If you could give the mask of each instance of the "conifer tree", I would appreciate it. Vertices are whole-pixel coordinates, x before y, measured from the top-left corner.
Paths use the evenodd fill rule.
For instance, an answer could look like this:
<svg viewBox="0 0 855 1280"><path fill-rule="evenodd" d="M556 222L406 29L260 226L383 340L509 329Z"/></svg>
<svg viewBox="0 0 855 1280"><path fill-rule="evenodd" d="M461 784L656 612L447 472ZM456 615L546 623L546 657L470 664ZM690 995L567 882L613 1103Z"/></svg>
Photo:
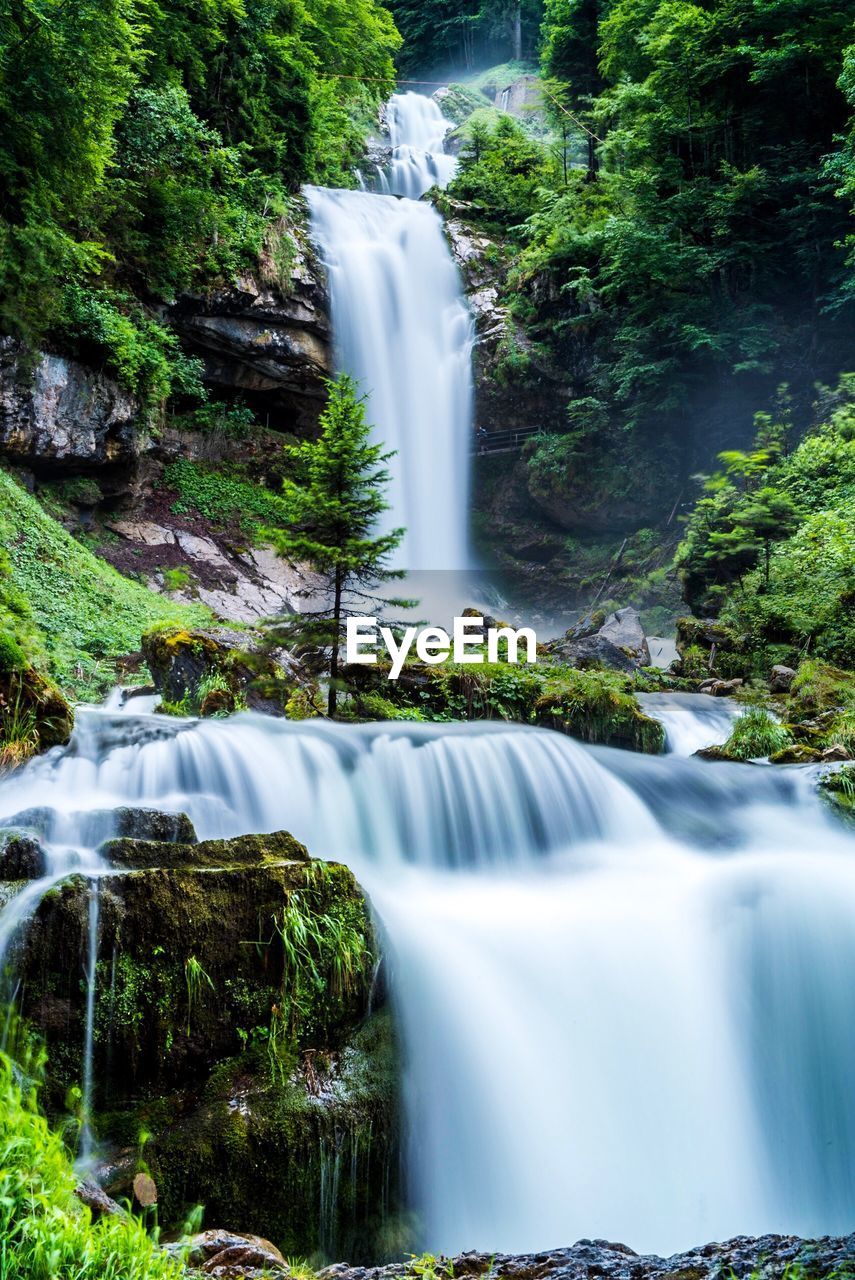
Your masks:
<svg viewBox="0 0 855 1280"><path fill-rule="evenodd" d="M347 618L386 605L404 605L408 602L384 599L378 592L382 584L403 577L403 571L391 567L390 561L405 532L400 527L384 533L377 524L389 505L383 494L390 477L385 465L393 454L370 442L364 402L352 377L344 375L328 383L329 400L321 419L321 437L287 448L293 470L282 486L293 518L289 527L271 532L278 554L309 563L321 579L320 590L312 593L312 602L319 605L289 620L289 638L297 637L300 644L324 652L329 678L328 715L335 717L339 682L341 641Z"/></svg>

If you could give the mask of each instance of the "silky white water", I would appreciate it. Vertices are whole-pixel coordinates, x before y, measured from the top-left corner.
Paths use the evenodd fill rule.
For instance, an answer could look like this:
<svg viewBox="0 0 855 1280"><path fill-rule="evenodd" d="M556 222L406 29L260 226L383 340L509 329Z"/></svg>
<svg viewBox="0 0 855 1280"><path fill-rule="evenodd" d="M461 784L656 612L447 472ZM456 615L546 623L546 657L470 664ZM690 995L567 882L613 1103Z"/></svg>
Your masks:
<svg viewBox="0 0 855 1280"><path fill-rule="evenodd" d="M623 1240L637 1249L666 1253L707 1240L776 1230L809 1236L850 1231L855 1210L855 840L820 807L806 773L589 749L551 732L505 726L291 724L247 715L225 722L170 724L157 717L82 712L71 749L34 763L0 786L0 817L37 802L67 814L130 803L185 809L203 837L288 828L319 855L351 864L372 898L386 935L391 985L406 1048L410 1189L426 1248L536 1251L587 1236Z"/></svg>
<svg viewBox="0 0 855 1280"><path fill-rule="evenodd" d="M723 744L729 736L735 721L744 709L733 699L677 692L640 694L639 699L648 714L662 722L665 730L667 751L682 755L691 755L704 748Z"/></svg>
<svg viewBox="0 0 855 1280"><path fill-rule="evenodd" d="M434 185L444 187L452 180L457 164L456 158L444 153L444 138L453 125L443 115L437 103L431 98L412 92L393 95L388 105L387 114L392 153L389 188L391 194L417 200Z"/></svg>
<svg viewBox="0 0 855 1280"><path fill-rule="evenodd" d="M353 375L368 398L367 410L375 438L396 454L388 464L391 477L384 527L406 529L395 560L406 571L455 571L471 567L468 528L469 463L472 433L472 323L438 213L429 205L388 195L310 187L306 190L314 235L327 271L338 369ZM435 103L414 93L394 96L389 109L398 157L392 164L391 189L417 196L430 185L429 172L443 182L451 176L454 160L446 167L421 147L430 143L440 115Z"/></svg>

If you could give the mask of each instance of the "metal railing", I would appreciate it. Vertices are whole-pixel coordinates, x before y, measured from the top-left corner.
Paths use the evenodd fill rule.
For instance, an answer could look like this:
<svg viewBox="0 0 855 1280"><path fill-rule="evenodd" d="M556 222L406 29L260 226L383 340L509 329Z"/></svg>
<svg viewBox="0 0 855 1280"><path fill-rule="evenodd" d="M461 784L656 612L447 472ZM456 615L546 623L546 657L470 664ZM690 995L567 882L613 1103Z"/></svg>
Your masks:
<svg viewBox="0 0 855 1280"><path fill-rule="evenodd" d="M522 447L526 441L541 432L544 428L537 426L531 426L501 431L488 431L476 432L473 439L472 452L476 455L480 455L514 451Z"/></svg>

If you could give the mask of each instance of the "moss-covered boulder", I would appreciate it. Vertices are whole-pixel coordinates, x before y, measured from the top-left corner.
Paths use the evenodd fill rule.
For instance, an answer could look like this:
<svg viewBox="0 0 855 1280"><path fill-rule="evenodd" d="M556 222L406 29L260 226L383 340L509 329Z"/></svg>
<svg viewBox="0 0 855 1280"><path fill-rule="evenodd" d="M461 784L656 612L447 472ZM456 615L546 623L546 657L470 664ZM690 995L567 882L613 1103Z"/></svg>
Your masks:
<svg viewBox="0 0 855 1280"><path fill-rule="evenodd" d="M676 621L676 640L681 666L681 674L689 678L702 679L716 676L727 680L747 676L750 670L751 660L747 638L726 625L712 619L698 619L687 615Z"/></svg>
<svg viewBox="0 0 855 1280"><path fill-rule="evenodd" d="M265 649L255 635L222 629L206 630L166 626L152 629L142 637L142 651L156 688L163 700L162 709L178 714L221 715L248 708L268 714L283 716L288 702L298 683Z"/></svg>
<svg viewBox="0 0 855 1280"><path fill-rule="evenodd" d="M840 769L824 774L819 781L819 793L837 815L850 825L855 825L855 765L848 765Z"/></svg>
<svg viewBox="0 0 855 1280"><path fill-rule="evenodd" d="M394 1201L398 1158L396 1073L388 1023L365 1023L379 958L368 907L352 874L345 866L313 860L289 833L181 844L120 838L104 847L113 861L127 866L102 876L98 885L98 936L94 1012L95 1131L112 1171L106 1189L124 1196L143 1160L158 1184L160 1220L165 1226L179 1226L188 1205L205 1203L209 1224L264 1234L289 1251L307 1255L339 1239L357 1256L376 1256L380 1218L368 1209ZM18 948L22 1012L45 1037L50 1065L45 1100L53 1114L62 1114L69 1087L82 1080L87 1001L87 965L93 882L76 876L46 894ZM142 1152L138 1138L143 1129L151 1136Z"/></svg>

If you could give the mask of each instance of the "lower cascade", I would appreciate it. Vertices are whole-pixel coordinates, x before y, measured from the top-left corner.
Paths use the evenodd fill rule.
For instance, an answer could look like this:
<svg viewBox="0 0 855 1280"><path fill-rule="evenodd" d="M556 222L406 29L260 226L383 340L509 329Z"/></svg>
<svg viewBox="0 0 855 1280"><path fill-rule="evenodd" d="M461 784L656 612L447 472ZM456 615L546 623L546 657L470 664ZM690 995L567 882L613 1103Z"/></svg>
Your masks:
<svg viewBox="0 0 855 1280"><path fill-rule="evenodd" d="M424 1244L434 1251L540 1249L584 1236L624 1240L638 1250L668 1253L708 1239L776 1231L812 1236L851 1230L855 1191L855 995L855 863L852 836L827 817L804 774L584 747L554 732L502 725L318 724L277 721L249 714L226 721L165 721L155 715L82 710L71 747L37 760L0 785L0 819L38 804L54 810L47 874L11 900L0 918L0 940L6 953L44 891L75 868L97 882L100 865L90 814L130 803L187 812L202 839L287 829L317 856L348 863L370 896L385 942L390 984L404 1043L409 1196ZM334 1168L324 1181L324 1196L334 1195Z"/></svg>

